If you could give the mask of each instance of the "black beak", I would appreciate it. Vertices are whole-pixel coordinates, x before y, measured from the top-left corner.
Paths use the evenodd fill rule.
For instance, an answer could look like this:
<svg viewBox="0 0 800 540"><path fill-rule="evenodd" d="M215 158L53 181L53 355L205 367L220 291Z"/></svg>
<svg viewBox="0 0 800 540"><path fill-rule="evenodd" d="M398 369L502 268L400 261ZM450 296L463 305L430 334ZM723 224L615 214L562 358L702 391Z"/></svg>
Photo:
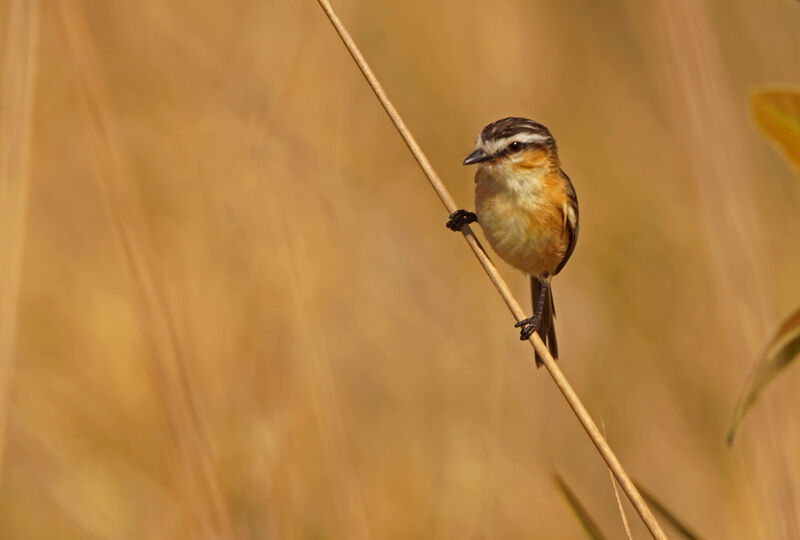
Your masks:
<svg viewBox="0 0 800 540"><path fill-rule="evenodd" d="M486 154L482 149L477 149L469 155L463 162L463 165L469 165L482 162L491 159L491 156Z"/></svg>

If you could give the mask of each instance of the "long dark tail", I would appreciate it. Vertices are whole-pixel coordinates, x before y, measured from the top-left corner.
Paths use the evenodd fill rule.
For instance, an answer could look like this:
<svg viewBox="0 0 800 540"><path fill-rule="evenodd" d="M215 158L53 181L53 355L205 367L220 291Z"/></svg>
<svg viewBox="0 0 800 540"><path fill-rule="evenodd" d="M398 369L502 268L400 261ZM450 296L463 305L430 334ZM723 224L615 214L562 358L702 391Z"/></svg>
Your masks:
<svg viewBox="0 0 800 540"><path fill-rule="evenodd" d="M554 358L558 360L558 348L554 322L555 312L552 289L552 283L548 288L547 297L545 301L542 317L542 321L540 326L538 332ZM531 288L533 305L534 311L538 301L541 289L543 285L537 277L531 275ZM543 361L539 354L535 352L535 358L536 366L541 368Z"/></svg>

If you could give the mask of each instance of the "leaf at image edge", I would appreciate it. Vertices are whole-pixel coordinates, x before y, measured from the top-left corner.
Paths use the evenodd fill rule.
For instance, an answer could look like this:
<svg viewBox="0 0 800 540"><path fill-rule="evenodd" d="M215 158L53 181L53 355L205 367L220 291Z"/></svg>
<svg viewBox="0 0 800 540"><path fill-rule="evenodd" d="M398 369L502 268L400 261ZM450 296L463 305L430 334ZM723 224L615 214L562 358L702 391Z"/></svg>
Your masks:
<svg viewBox="0 0 800 540"><path fill-rule="evenodd" d="M754 119L761 130L769 139L776 143L786 157L794 165L796 173L800 174L800 89L792 89L788 88L780 89L759 89L752 92L750 98L750 104Z"/></svg>
<svg viewBox="0 0 800 540"><path fill-rule="evenodd" d="M774 337L767 346L764 354L749 378L736 406L727 438L728 445L732 444L737 430L747 412L756 401L764 388L785 368L800 354L800 308L784 321Z"/></svg>

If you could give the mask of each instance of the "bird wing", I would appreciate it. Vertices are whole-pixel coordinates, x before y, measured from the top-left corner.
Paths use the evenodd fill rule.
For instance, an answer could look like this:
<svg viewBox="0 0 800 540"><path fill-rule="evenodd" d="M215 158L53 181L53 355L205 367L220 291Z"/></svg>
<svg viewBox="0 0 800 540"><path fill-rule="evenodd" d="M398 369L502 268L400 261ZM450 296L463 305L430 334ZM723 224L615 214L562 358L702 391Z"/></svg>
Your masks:
<svg viewBox="0 0 800 540"><path fill-rule="evenodd" d="M567 200L562 208L563 216L563 222L569 234L568 245L563 258L556 269L553 275L558 274L565 265L571 256L575 248L577 242L579 230L579 217L577 197L573 186L567 174L562 169L561 173L566 181L567 187Z"/></svg>

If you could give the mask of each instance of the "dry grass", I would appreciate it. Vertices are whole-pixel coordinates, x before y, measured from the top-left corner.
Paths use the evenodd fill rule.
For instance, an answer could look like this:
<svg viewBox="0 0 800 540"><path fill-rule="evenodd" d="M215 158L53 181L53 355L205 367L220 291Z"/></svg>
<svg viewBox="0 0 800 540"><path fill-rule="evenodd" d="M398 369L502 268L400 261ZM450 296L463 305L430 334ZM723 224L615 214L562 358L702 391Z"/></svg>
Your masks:
<svg viewBox="0 0 800 540"><path fill-rule="evenodd" d="M191 385L187 372L187 348L167 297L159 259L155 252L149 220L142 204L136 177L125 149L98 62L92 36L80 0L65 0L57 4L58 17L63 29L66 53L72 67L78 101L88 133L88 140L95 174L104 193L112 229L120 254L132 277L131 292L147 351L144 357L158 395L175 450L173 460L177 478L168 479L177 483L178 504L185 514L187 525L196 537L231 538L233 534L226 503L220 489L204 426L198 415Z"/></svg>
<svg viewBox="0 0 800 540"><path fill-rule="evenodd" d="M8 25L3 62L3 79L0 88L0 194L0 281L0 470L2 470L5 445L6 422L8 417L10 379L13 375L16 347L22 260L25 242L25 228L29 183L32 112L35 98L35 78L38 60L39 18L39 1L11 0L8 6Z"/></svg>
<svg viewBox="0 0 800 540"><path fill-rule="evenodd" d="M92 43L126 177L148 226L147 241L178 341L201 437L195 451L207 456L236 537L576 538L581 527L549 481L553 464L570 479L605 531L619 530L619 515L604 468L546 375L531 366L529 347L519 344L502 304L459 240L444 229L441 209L314 2L237 1L217 5L149 0L138 3L88 2L82 43ZM514 0L485 4L340 0L336 6L460 206L471 206L472 178L459 164L482 125L505 114L525 114L545 122L559 139L564 167L576 183L582 211L581 238L573 259L555 284L563 368L591 411L602 417L621 460L667 506L707 538L791 538L800 507L794 487L800 481L797 370L788 369L751 413L733 450L725 450L724 434L737 395L772 327L800 301L796 272L800 259L800 187L782 160L747 123L746 94L751 84L797 80L799 12L793 2L708 2L705 32L717 50L716 84L728 96L725 107L682 109L692 87L674 77L684 51L669 43L660 4L534 3ZM0 510L0 538L176 538L199 531L176 457L182 454L154 368L163 354L149 342L166 315L143 321L140 293L109 217L109 201L96 177L101 154L72 71L75 58L55 4L42 8L15 364L11 375ZM703 159L727 159L717 151L732 132L737 180L700 191L692 130L722 121ZM515 294L525 295L525 278L500 264ZM760 271L758 289L744 291L751 263ZM728 262L733 259L731 286L719 284ZM635 539L647 534L637 519L630 522ZM8 4L1 5L0 26L8 28ZM715 247L709 228L725 236Z"/></svg>

